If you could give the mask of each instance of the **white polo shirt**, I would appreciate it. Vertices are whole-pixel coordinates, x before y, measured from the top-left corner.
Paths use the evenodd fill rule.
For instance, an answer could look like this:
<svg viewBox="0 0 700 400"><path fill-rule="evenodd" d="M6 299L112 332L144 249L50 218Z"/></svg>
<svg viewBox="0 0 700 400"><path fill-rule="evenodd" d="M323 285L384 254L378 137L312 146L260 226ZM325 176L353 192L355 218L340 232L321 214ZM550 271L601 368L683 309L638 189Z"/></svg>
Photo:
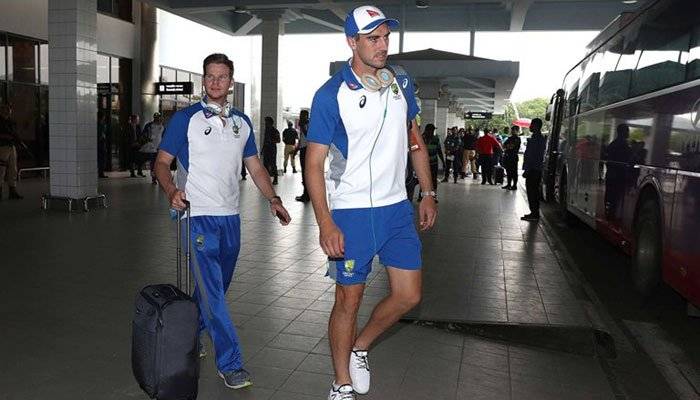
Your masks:
<svg viewBox="0 0 700 400"><path fill-rule="evenodd" d="M408 131L411 122L419 112L415 99L412 79L399 67L392 67L396 75L393 83L388 87L376 92L367 91L361 84L348 63L328 80L315 94L312 105L309 130L307 137L308 141L329 146L330 167L326 174L326 187L331 209L344 209L378 207L395 204L406 199L405 177L408 149Z"/></svg>
<svg viewBox="0 0 700 400"><path fill-rule="evenodd" d="M178 189L183 190L191 205L191 216L216 216L235 215L239 213L239 181L243 159L257 154L256 146L251 121L246 115L234 108L224 122L220 117L206 110L201 101L175 113L168 123L159 148L177 158L178 166L176 182Z"/></svg>

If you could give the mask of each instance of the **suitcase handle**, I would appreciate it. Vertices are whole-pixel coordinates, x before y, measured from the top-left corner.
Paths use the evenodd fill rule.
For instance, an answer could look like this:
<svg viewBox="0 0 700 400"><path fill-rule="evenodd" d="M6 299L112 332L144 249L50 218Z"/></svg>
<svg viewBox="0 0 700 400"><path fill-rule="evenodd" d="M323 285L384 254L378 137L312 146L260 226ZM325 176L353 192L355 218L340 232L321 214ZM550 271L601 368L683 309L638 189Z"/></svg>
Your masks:
<svg viewBox="0 0 700 400"><path fill-rule="evenodd" d="M189 272L192 248L191 239L191 226L190 228L191 209L189 201L185 200L186 207L184 211L185 218L187 247L185 254L185 286L183 291L182 278L182 231L182 226L181 222L183 214L183 211L179 210L177 212L177 219L176 221L177 229L177 287L181 290L191 296L190 271Z"/></svg>

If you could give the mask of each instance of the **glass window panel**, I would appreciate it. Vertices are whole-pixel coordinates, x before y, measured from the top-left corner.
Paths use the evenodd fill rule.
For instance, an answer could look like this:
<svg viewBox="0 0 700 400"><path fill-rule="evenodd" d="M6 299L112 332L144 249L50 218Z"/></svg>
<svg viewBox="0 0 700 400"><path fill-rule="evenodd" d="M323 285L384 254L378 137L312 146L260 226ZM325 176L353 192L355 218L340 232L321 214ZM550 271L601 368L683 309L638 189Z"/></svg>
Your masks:
<svg viewBox="0 0 700 400"><path fill-rule="evenodd" d="M580 112L584 112L597 107L598 101L598 93L601 68L603 57L603 53L596 53L587 63L584 67L580 90Z"/></svg>
<svg viewBox="0 0 700 400"><path fill-rule="evenodd" d="M179 82L189 82L190 80L190 74L189 72L179 71L180 70L176 71L176 81Z"/></svg>
<svg viewBox="0 0 700 400"><path fill-rule="evenodd" d="M110 69L109 63L110 61L110 57L102 54L97 54L97 78L96 83L109 83L110 81L109 75Z"/></svg>
<svg viewBox="0 0 700 400"><path fill-rule="evenodd" d="M202 76L198 74L191 74L191 78L193 83L193 92L191 98L192 102L197 102L201 100L202 96Z"/></svg>
<svg viewBox="0 0 700 400"><path fill-rule="evenodd" d="M13 36L9 36L8 41L8 64L9 79L20 82L36 83L36 69L37 65L35 46L36 45L34 41L29 40Z"/></svg>
<svg viewBox="0 0 700 400"><path fill-rule="evenodd" d="M690 44L691 30L693 19L697 14L692 17L688 15L696 5L691 5L695 2L681 2L678 6L660 10L653 15L641 26L637 43L637 50L641 51L638 64L632 78L631 95L635 96L683 82L686 75L686 64L688 60L688 52Z"/></svg>
<svg viewBox="0 0 700 400"><path fill-rule="evenodd" d="M689 60L687 66L687 81L692 80L700 78L700 26L696 26L694 29L693 38L689 53Z"/></svg>
<svg viewBox="0 0 700 400"><path fill-rule="evenodd" d="M0 80L4 80L7 79L6 66L6 47L4 41L4 36L1 32L0 35Z"/></svg>
<svg viewBox="0 0 700 400"><path fill-rule="evenodd" d="M172 69L163 67L161 70L161 81L164 82L175 82L176 80L176 71Z"/></svg>
<svg viewBox="0 0 700 400"><path fill-rule="evenodd" d="M37 86L18 83L13 83L10 88L9 102L13 104L14 116L16 124L18 136L30 146L36 141L37 131L37 117L39 114L39 110Z"/></svg>
<svg viewBox="0 0 700 400"><path fill-rule="evenodd" d="M111 57L110 60L110 69L111 73L110 78L111 83L120 83L120 68L119 59L115 57Z"/></svg>
<svg viewBox="0 0 700 400"><path fill-rule="evenodd" d="M40 64L40 82L44 84L48 84L49 80L49 63L48 44L39 44Z"/></svg>

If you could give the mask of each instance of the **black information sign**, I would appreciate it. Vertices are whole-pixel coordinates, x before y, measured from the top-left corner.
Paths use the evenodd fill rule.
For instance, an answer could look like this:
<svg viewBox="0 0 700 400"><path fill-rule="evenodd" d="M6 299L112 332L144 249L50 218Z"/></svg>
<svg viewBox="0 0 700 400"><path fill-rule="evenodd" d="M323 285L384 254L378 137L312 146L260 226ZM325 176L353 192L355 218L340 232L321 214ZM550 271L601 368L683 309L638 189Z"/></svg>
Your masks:
<svg viewBox="0 0 700 400"><path fill-rule="evenodd" d="M97 83L97 91L99 95L118 94L120 93L120 84L118 83Z"/></svg>
<svg viewBox="0 0 700 400"><path fill-rule="evenodd" d="M492 117L492 113L488 112L468 112L466 113L465 114L465 119L474 120L482 120L491 119Z"/></svg>
<svg viewBox="0 0 700 400"><path fill-rule="evenodd" d="M192 82L155 82L156 94L163 95L172 95L193 94L193 86Z"/></svg>

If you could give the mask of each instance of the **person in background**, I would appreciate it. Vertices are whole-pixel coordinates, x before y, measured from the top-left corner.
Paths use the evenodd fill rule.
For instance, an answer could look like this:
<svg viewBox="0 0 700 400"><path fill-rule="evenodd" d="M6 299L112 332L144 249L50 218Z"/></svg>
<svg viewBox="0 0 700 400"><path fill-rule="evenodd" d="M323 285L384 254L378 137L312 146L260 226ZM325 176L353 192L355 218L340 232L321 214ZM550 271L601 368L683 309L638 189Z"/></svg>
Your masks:
<svg viewBox="0 0 700 400"><path fill-rule="evenodd" d="M295 201L306 202L310 200L307 189L305 171L306 167L305 166L307 146L307 136L309 124L309 110L303 110L300 112L299 123L299 137L298 146L302 175L302 181L303 191L302 195L295 197Z"/></svg>
<svg viewBox="0 0 700 400"><path fill-rule="evenodd" d="M278 182L278 174L276 161L277 153L277 144L280 143L280 134L274 125L274 119L267 115L264 120L265 122L265 130L263 138L262 154L263 158L263 162L270 175L273 179L272 184L277 186Z"/></svg>
<svg viewBox="0 0 700 400"><path fill-rule="evenodd" d="M164 129L162 116L159 112L153 113L153 120L144 126L142 134L142 142L144 143L139 150L142 162L149 161L149 168L152 180L152 184L157 184L154 169L154 165L157 153L162 137Z"/></svg>
<svg viewBox="0 0 700 400"><path fill-rule="evenodd" d="M476 141L476 147L482 172L482 179L481 184L484 185L488 182L488 184L493 185L494 184L492 175L494 164L494 151L497 149L501 149L501 145L492 135L489 129L484 129L484 135Z"/></svg>
<svg viewBox="0 0 700 400"><path fill-rule="evenodd" d="M127 154L127 164L130 171L130 177L136 177L135 170L136 169L139 177L145 177L142 170L143 162L140 155L139 150L142 144L142 134L140 126L140 119L138 115L132 114L129 118L128 123L125 129L125 135Z"/></svg>
<svg viewBox="0 0 700 400"><path fill-rule="evenodd" d="M533 135L528 140L524 156L523 169L524 171L523 176L526 180L526 189L530 213L520 218L526 221L537 221L540 216L539 211L541 191L540 187L542 174L543 163L546 141L541 132L542 124L542 120L538 118L533 118L529 128Z"/></svg>
<svg viewBox="0 0 700 400"><path fill-rule="evenodd" d="M510 135L505 141L504 145L503 167L505 168L507 176L507 184L501 188L511 190L517 190L519 149L521 144L521 140L519 136L519 126L511 126Z"/></svg>
<svg viewBox="0 0 700 400"><path fill-rule="evenodd" d="M467 163L469 166L474 179L477 179L476 150L476 143L478 139L478 130L475 131L470 125L464 135L462 140L463 144L463 148L462 171L461 171L463 179L466 175L467 171Z"/></svg>
<svg viewBox="0 0 700 400"><path fill-rule="evenodd" d="M13 109L11 104L2 104L0 107L0 200L2 197L2 191L3 183L6 179L9 187L9 193L8 198L18 200L24 198L17 191L17 176L18 172L17 165L17 152L16 147L20 141L17 135L15 122L12 118Z"/></svg>
<svg viewBox="0 0 700 400"><path fill-rule="evenodd" d="M287 128L283 131L282 135L282 139L285 145L284 151L283 172L286 173L287 169L288 159L291 159L292 172L297 173L295 162L295 157L297 150L297 141L299 137L298 132L293 128L293 124L290 120L287 123Z"/></svg>
<svg viewBox="0 0 700 400"><path fill-rule="evenodd" d="M429 163L433 190L437 190L438 174L438 158L442 163L444 169L448 169L446 165L439 138L435 133L436 127L432 124L428 123L425 127L423 134L423 140L427 147L428 151ZM422 198L419 195L419 200Z"/></svg>
<svg viewBox="0 0 700 400"><path fill-rule="evenodd" d="M106 168L107 154L107 137L109 130L109 125L107 117L107 113L102 112L100 115L97 127L97 145L98 177L101 178L107 178L104 172Z"/></svg>
<svg viewBox="0 0 700 400"><path fill-rule="evenodd" d="M462 165L461 161L462 149L462 144L459 136L458 135L457 127L453 127L448 129L444 144L445 150L445 160L446 162L444 170L444 177L442 182L447 182L449 178L450 168L452 168L453 175L455 184L457 181L458 177L461 173L461 169Z"/></svg>

